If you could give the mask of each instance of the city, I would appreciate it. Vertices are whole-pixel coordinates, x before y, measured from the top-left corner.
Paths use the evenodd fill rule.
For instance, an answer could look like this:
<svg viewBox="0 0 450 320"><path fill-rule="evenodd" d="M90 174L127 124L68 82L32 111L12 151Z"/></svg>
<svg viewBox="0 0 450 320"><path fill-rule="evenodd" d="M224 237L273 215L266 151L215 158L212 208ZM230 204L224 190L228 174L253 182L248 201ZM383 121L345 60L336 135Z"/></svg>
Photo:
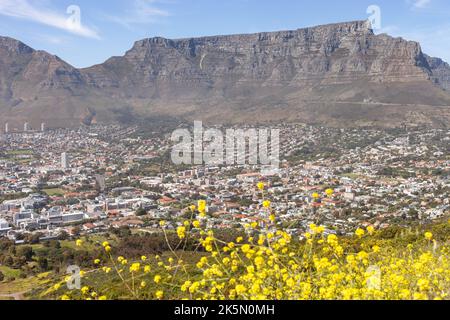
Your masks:
<svg viewBox="0 0 450 320"><path fill-rule="evenodd" d="M274 172L264 172L259 165L243 165L195 166L188 168L171 164L168 154L173 144L167 135L152 134L140 135L138 129L116 126L83 127L77 130L64 129L4 134L0 151L0 235L21 244L37 235L41 241L57 239L63 234L75 237L80 235L104 232L111 228L127 227L146 232L158 232L158 222L162 219L169 221L167 228L174 229L181 225L189 205L201 199L208 200L208 224L217 229L242 228L246 224L261 221L262 201L255 186L260 181L266 182L277 216L277 224L287 227L292 235L301 236L312 222L327 226L327 232L342 235L351 234L358 227L372 226L383 229L392 225L405 226L417 222L426 224L449 215L450 205L449 160L450 130L400 130L384 131L356 129L335 129L292 124L276 126L281 132L281 167ZM329 187L335 191L330 197L324 193Z"/></svg>

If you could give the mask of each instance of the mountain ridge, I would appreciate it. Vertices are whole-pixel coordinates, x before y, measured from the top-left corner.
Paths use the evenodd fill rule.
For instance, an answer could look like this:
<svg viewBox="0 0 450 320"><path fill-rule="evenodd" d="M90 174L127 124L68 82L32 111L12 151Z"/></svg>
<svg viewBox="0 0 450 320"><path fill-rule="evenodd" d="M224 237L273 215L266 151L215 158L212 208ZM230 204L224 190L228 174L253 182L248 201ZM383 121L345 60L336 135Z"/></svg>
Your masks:
<svg viewBox="0 0 450 320"><path fill-rule="evenodd" d="M37 51L12 38L0 38L0 118L5 122L45 122L52 126L74 126L83 123L115 121L126 113L131 117L164 116L218 123L249 123L273 121L297 121L337 126L398 126L406 124L416 125L445 126L449 118L450 95L446 90L450 90L450 66L439 58L433 58L423 53L419 43L385 35L375 35L367 21L353 21L285 31L175 39L156 37L139 40L122 56L112 57L101 64L79 69L44 51Z"/></svg>

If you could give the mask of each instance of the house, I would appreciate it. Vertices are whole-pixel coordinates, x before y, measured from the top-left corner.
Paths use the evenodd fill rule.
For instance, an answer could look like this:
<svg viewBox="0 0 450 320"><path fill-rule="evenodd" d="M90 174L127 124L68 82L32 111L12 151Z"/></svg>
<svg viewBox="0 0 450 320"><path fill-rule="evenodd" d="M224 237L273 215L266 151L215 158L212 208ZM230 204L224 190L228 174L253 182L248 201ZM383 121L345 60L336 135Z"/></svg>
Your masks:
<svg viewBox="0 0 450 320"><path fill-rule="evenodd" d="M12 229L9 225L9 224L6 220L2 219L0 219L0 236L4 236Z"/></svg>

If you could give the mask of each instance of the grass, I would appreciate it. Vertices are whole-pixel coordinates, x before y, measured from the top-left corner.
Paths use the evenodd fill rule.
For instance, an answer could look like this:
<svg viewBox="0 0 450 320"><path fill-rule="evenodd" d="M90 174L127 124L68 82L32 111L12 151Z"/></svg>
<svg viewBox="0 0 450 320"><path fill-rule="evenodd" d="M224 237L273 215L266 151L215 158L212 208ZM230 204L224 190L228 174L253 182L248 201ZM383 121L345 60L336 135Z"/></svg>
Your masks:
<svg viewBox="0 0 450 320"><path fill-rule="evenodd" d="M5 277L5 279L12 278L19 278L22 273L21 270L14 269L4 266L0 266L0 272L2 272Z"/></svg>
<svg viewBox="0 0 450 320"><path fill-rule="evenodd" d="M49 196L64 196L65 192L65 191L59 188L54 188L52 189L44 189L43 192L47 194Z"/></svg>
<svg viewBox="0 0 450 320"><path fill-rule="evenodd" d="M98 289L98 293L107 294L109 298L120 299L131 299L128 291L127 291L119 277L113 272L109 274L105 274L100 268L88 273L82 280L82 286L95 287ZM67 287L63 284L60 288L56 290L51 286L42 286L33 291L29 297L33 299L43 299L48 300L59 299L64 293L68 292ZM163 275L164 269L158 266L156 261L153 257L147 262L152 268L153 274L136 278L137 283L144 279L150 287L148 289L152 292L161 288L161 286L154 283L153 280L153 275L157 273ZM201 257L205 256L205 253L193 252L186 252L178 251L177 253L184 258L182 259L193 266ZM161 254L162 260L167 261L168 258L173 257L172 252L165 252ZM194 268L192 268L192 274L196 280L201 278L201 272L199 272ZM174 291L172 298L176 299L181 297L180 293ZM179 277L183 276L183 272L179 272ZM72 292L74 295L79 294L76 292ZM126 282L131 285L130 281ZM61 281L62 277L58 280Z"/></svg>
<svg viewBox="0 0 450 320"><path fill-rule="evenodd" d="M343 174L340 176L344 177L351 178L349 179L355 180L361 177L361 175L354 173L345 173L347 174Z"/></svg>
<svg viewBox="0 0 450 320"><path fill-rule="evenodd" d="M31 150L12 150L14 151L9 151L5 153L8 155L14 156L25 155L32 155L33 153L33 151Z"/></svg>
<svg viewBox="0 0 450 320"><path fill-rule="evenodd" d="M44 286L49 284L53 280L49 277L51 273L47 272L48 273L42 273L37 275L33 277L29 277L25 279L17 279L11 282L6 282L0 283L0 295L7 295L21 293L25 293L29 291L38 287Z"/></svg>

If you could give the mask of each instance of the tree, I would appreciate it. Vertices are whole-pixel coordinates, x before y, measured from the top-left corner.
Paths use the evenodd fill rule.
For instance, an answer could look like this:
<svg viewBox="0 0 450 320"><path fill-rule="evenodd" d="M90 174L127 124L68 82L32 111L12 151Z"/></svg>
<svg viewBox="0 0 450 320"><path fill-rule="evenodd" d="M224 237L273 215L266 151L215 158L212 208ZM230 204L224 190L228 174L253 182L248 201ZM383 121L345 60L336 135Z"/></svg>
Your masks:
<svg viewBox="0 0 450 320"><path fill-rule="evenodd" d="M0 271L0 282L4 281L5 277L3 273Z"/></svg>
<svg viewBox="0 0 450 320"><path fill-rule="evenodd" d="M37 263L38 261L38 265L41 271L45 271L44 272L48 270L48 259L44 257L39 257Z"/></svg>
<svg viewBox="0 0 450 320"><path fill-rule="evenodd" d="M17 256L19 257L23 257L27 262L32 261L34 254L32 247L28 246L22 246L24 247L19 247L17 251Z"/></svg>
<svg viewBox="0 0 450 320"><path fill-rule="evenodd" d="M136 210L135 215L138 216L143 216L147 215L147 211L145 209L141 208L140 208Z"/></svg>

